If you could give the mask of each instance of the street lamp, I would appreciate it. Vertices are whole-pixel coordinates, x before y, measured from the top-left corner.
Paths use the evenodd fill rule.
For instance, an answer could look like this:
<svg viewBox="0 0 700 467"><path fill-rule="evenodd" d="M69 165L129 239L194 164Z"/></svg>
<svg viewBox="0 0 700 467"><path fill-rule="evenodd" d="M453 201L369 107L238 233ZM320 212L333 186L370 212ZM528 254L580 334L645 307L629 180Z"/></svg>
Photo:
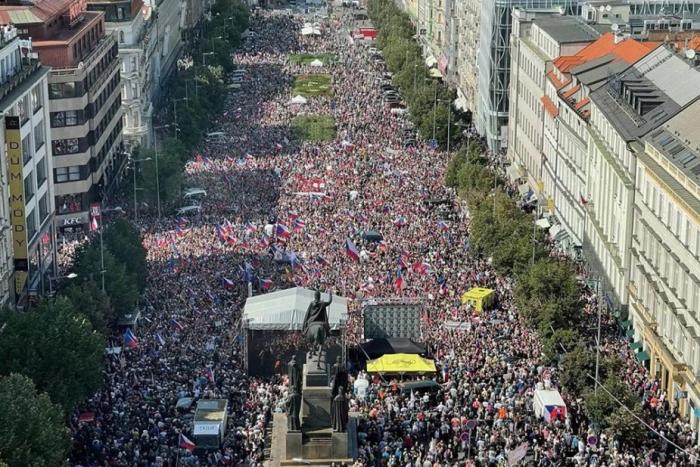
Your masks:
<svg viewBox="0 0 700 467"><path fill-rule="evenodd" d="M182 101L188 101L189 99L188 97L184 97L184 98L173 99L174 119L174 120L177 124L178 121L177 116L177 102Z"/></svg>
<svg viewBox="0 0 700 467"><path fill-rule="evenodd" d="M55 281L63 279L67 279L71 280L79 276L75 273L69 273L69 274L62 276L53 276L55 277L50 276L48 277L49 283L49 297L53 297L53 281Z"/></svg>
<svg viewBox="0 0 700 467"><path fill-rule="evenodd" d="M154 127L154 135L155 157L156 180L157 202L157 213L159 221L161 217L161 206L159 184L159 175L158 152L158 134L157 130L162 129L169 128L173 125L177 129L177 125L166 124L164 125ZM188 100L186 98L185 98L179 100Z"/></svg>
<svg viewBox="0 0 700 467"><path fill-rule="evenodd" d="M206 56L209 55L214 55L214 52L203 52L202 55L203 62L203 66L206 66Z"/></svg>
<svg viewBox="0 0 700 467"><path fill-rule="evenodd" d="M148 158L136 159L132 159L133 167L133 174L134 208L134 221L136 222L138 219L138 214L137 193L137 183L136 174L137 168L136 163L141 162L146 162L152 160L149 156Z"/></svg>

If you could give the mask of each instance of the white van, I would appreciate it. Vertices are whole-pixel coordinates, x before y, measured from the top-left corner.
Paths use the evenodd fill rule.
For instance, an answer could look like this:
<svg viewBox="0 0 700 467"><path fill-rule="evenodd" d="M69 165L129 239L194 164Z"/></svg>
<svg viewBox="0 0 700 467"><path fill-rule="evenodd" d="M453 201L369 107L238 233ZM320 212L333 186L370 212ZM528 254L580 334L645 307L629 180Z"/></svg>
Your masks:
<svg viewBox="0 0 700 467"><path fill-rule="evenodd" d="M201 206L197 205L189 205L191 206L186 206L178 209L177 214L178 216L182 216L197 215L201 213Z"/></svg>
<svg viewBox="0 0 700 467"><path fill-rule="evenodd" d="M187 199L200 197L207 197L207 191L201 188L187 188L189 189L185 189L183 194L183 198Z"/></svg>

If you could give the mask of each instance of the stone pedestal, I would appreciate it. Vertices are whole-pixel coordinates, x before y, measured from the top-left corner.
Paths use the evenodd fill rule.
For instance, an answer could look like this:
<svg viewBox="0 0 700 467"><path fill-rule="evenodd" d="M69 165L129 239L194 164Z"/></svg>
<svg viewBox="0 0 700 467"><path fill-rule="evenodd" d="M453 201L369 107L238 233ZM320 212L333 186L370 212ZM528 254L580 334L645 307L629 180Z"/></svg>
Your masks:
<svg viewBox="0 0 700 467"><path fill-rule="evenodd" d="M301 458L303 454L302 455L303 436L301 431L293 432L287 431L286 436L286 458L289 459L297 458Z"/></svg>
<svg viewBox="0 0 700 467"><path fill-rule="evenodd" d="M325 358L325 354L322 354L320 361L307 354L307 362L303 367L303 372L302 405L300 413L302 427L302 431L307 431L326 428L330 427L331 421L330 417L331 409L331 389L328 382L328 368Z"/></svg>

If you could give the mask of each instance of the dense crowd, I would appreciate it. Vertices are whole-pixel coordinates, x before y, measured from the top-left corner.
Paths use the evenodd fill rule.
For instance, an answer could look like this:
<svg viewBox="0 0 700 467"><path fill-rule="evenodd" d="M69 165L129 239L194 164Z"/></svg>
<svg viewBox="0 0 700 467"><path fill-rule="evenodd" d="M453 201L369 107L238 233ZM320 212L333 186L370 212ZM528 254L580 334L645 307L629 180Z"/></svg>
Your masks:
<svg viewBox="0 0 700 467"><path fill-rule="evenodd" d="M347 15L329 21L321 37L301 37L302 16L283 11L264 11L253 16L250 35L232 59L247 72L241 90L226 96L226 111L215 119L213 131L223 131L226 141L205 143L186 166L186 185L207 189L200 214L187 217L143 218L141 223L150 268L142 320L134 330L139 346L110 356L105 388L80 409L95 413L94 421L71 420L74 438L71 461L74 465L153 466L176 465L262 465L265 434L274 412L283 409L287 390L283 375L263 380L245 376L239 321L249 281L257 293L295 285L328 289L351 299L348 332L351 343L360 340L359 300L366 297L420 298L425 301L424 333L442 373L434 377L443 386L437 394L401 393L395 382L374 378L365 394L352 396L351 407L360 414L358 465L444 466L449 465L505 465L508 455L521 446L530 465L682 466L692 463L688 455L652 435L640 446L622 446L602 434L595 444L587 442L592 432L576 400L570 400L567 419L547 424L532 413L532 393L538 386L557 387L557 368L542 365L540 340L521 320L513 304L511 279L497 276L487 261L469 256L468 212L455 201L455 193L443 185L448 154L421 146L403 149L401 131L410 124L403 117L390 114L380 95L381 65L370 62L367 47L351 40ZM636 363L624 341L611 331L604 334L604 352L622 357L626 378L644 400L646 421L694 454L692 431L673 412L659 388ZM194 440L191 430L192 408L177 409L175 404L182 397L228 399L230 423L221 450L201 454L178 448L181 433ZM293 116L306 113L332 115L338 128L336 141L317 145L296 140L289 125ZM289 104L294 75L314 71L333 75L332 96L310 98L307 104ZM478 315L460 303L459 294L476 285L495 289L498 306ZM317 68L289 63L290 52L333 52L338 60ZM270 344L273 354L299 343L293 339ZM586 311L594 321L595 297L587 296ZM347 255L348 240L357 248L357 259ZM462 329L446 329L445 322L464 322ZM380 234L382 241L366 241L370 230ZM474 430L467 430L466 420L475 420Z"/></svg>

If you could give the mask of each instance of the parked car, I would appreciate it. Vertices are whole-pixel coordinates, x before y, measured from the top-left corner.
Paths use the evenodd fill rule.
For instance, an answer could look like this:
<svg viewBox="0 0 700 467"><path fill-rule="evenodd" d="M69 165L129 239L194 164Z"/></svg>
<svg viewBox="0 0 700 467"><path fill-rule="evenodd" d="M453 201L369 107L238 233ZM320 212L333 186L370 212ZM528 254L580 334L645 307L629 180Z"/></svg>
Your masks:
<svg viewBox="0 0 700 467"><path fill-rule="evenodd" d="M188 188L184 190L183 194L183 198L188 199L192 198L205 197L207 196L207 191L201 188L192 187L194 188Z"/></svg>

